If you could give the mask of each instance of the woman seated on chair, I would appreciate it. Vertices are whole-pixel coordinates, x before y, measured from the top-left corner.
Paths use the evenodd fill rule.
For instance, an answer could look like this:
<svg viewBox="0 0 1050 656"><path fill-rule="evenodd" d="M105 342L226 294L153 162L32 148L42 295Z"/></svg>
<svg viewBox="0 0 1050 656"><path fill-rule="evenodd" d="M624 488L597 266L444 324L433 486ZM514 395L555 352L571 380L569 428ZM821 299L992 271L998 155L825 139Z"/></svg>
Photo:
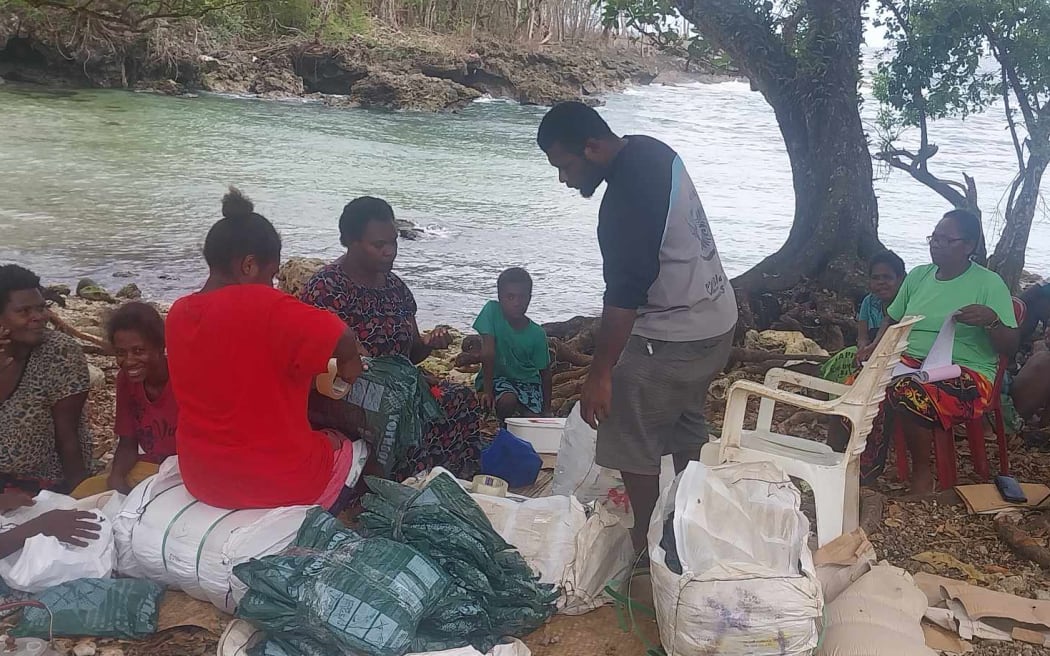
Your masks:
<svg viewBox="0 0 1050 656"><path fill-rule="evenodd" d="M921 315L925 318L913 327L906 353L902 359L908 366L919 367L928 354L946 318L954 315L956 323L952 363L960 366L962 373L959 377L935 383L922 383L911 377L896 378L887 389L883 408L890 422L900 422L912 461L911 492L916 495L928 494L935 489L930 459L935 429L951 430L954 425L983 415L990 402L999 356L1014 354L1018 344L1018 332L1010 292L1000 276L973 261L983 242L982 226L976 215L964 210L954 210L945 214L928 239L933 263L913 269L905 279L896 298L887 310L879 338L889 326L906 316ZM889 443L889 432L872 430L862 462L862 475L867 483L884 469ZM876 348L877 341L857 354L860 361L866 360Z"/></svg>

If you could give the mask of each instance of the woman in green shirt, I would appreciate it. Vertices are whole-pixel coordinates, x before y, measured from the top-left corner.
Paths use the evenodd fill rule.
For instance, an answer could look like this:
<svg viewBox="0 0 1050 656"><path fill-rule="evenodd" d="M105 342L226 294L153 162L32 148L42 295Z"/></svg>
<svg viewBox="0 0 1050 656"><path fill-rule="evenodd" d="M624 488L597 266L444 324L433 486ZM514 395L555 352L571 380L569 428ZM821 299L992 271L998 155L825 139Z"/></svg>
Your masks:
<svg viewBox="0 0 1050 656"><path fill-rule="evenodd" d="M954 210L945 214L928 239L932 263L912 270L905 279L893 303L887 308L882 330L906 316L921 315L925 318L913 327L903 362L917 368L928 354L946 318L954 315L956 324L952 361L963 370L960 377L933 383L921 383L912 377L896 378L887 389L883 409L902 424L912 461L911 492L919 496L935 490L930 460L935 428L949 430L956 424L982 415L989 404L999 356L1014 354L1018 345L1018 331L1009 290L999 275L972 261L983 239L981 222L975 215L965 210ZM866 482L878 475L884 467L890 439L873 429L862 463L862 473ZM869 357L877 341L859 354L861 361Z"/></svg>

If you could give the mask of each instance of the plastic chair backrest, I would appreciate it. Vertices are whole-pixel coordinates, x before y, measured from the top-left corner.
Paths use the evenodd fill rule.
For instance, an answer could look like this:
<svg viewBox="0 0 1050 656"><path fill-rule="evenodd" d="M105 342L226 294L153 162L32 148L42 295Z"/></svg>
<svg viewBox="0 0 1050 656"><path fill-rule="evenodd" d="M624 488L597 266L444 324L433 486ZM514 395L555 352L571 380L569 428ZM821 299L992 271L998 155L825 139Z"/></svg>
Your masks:
<svg viewBox="0 0 1050 656"><path fill-rule="evenodd" d="M893 376L893 372L907 346L910 333L914 325L925 317L919 316L906 316L898 323L889 327L848 391L839 398L840 403L862 408L863 413L850 419L855 423L846 452L852 454L863 450L866 438L878 413L880 404L885 397L885 390Z"/></svg>
<svg viewBox="0 0 1050 656"><path fill-rule="evenodd" d="M1013 356L1000 355L995 380L993 386L992 396L993 402L1001 396L1002 385L1006 369L1009 367ZM1019 298L1013 296L1012 300L1015 317L1018 327L1022 326L1027 316L1027 306L1025 302Z"/></svg>

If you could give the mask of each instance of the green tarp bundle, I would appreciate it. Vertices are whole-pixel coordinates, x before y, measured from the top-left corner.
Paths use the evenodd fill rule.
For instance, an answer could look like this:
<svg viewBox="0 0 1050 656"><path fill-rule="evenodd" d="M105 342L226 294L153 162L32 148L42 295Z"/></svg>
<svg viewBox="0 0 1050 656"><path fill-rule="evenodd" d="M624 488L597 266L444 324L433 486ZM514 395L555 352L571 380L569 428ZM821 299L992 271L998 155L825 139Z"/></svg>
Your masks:
<svg viewBox="0 0 1050 656"><path fill-rule="evenodd" d="M447 593L450 578L434 563L412 547L382 538L365 538L339 526L334 518L317 508L306 519L294 546L278 556L269 556L236 566L234 572L250 589L237 608L237 615L267 630L267 640L250 651L252 656L319 656L336 653L358 653L373 656L400 656L410 650L421 618Z"/></svg>
<svg viewBox="0 0 1050 656"><path fill-rule="evenodd" d="M378 462L389 475L398 461L410 448L420 446L423 433L427 423L445 421L445 416L440 405L434 397L421 371L403 356L384 356L368 359L368 367L354 383L345 400L364 409L369 430L374 436Z"/></svg>
<svg viewBox="0 0 1050 656"><path fill-rule="evenodd" d="M359 518L365 534L388 538L414 547L437 563L450 577L451 585L448 592L421 622L413 646L413 651L436 651L470 645L485 653L506 636L521 637L537 629L555 612L558 593L553 586L541 584L521 554L499 536L481 509L453 478L443 475L435 477L422 491L384 480L369 479L370 494L363 499L366 510Z"/></svg>
<svg viewBox="0 0 1050 656"><path fill-rule="evenodd" d="M558 593L553 586L541 584L522 556L499 536L481 509L452 477L441 475L419 491L387 480L369 479L370 493L365 498L366 511L360 517L363 534L344 528L320 508L310 512L294 544L283 553L236 566L233 571L249 588L236 613L266 631L267 639L252 649L249 656L321 656L343 652L371 656L400 656L408 652L438 651L470 645L485 653L506 636L522 637L538 628L555 612Z"/></svg>
<svg viewBox="0 0 1050 656"><path fill-rule="evenodd" d="M52 635L59 636L84 636L140 639L156 633L160 600L164 593L163 587L151 581L135 579L79 579L50 588L32 598L48 608L25 608L20 623L10 632L13 637L33 637L47 639Z"/></svg>

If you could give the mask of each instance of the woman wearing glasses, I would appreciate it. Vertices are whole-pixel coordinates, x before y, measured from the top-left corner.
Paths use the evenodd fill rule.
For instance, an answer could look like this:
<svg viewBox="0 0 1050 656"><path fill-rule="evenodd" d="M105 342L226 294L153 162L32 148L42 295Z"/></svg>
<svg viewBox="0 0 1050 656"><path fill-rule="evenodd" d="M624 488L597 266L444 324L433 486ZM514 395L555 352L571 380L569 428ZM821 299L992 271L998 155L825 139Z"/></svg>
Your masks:
<svg viewBox="0 0 1050 656"><path fill-rule="evenodd" d="M972 261L983 243L982 225L976 215L964 210L954 210L945 214L928 239L932 264L916 267L906 277L893 303L889 305L880 335L891 325L906 316L921 315L926 317L913 327L903 362L917 368L927 356L946 318L955 316L953 363L962 368L960 377L934 383L921 383L910 377L896 379L888 386L884 410L890 414L890 422L901 422L912 461L911 492L916 495L929 494L935 489L930 459L935 427L950 430L956 424L983 414L989 403L1000 354L1012 355L1018 347L1018 332L1010 292L999 275ZM862 465L862 474L869 480L880 473L884 467L890 439L888 435L877 435L873 432ZM858 356L865 360L874 349L875 343Z"/></svg>
<svg viewBox="0 0 1050 656"><path fill-rule="evenodd" d="M33 494L44 488L67 493L87 477L91 453L91 436L87 426L84 409L90 386L88 365L82 349L72 337L47 329L49 315L37 276L27 269L11 264L0 267L0 492L10 488L21 489Z"/></svg>

